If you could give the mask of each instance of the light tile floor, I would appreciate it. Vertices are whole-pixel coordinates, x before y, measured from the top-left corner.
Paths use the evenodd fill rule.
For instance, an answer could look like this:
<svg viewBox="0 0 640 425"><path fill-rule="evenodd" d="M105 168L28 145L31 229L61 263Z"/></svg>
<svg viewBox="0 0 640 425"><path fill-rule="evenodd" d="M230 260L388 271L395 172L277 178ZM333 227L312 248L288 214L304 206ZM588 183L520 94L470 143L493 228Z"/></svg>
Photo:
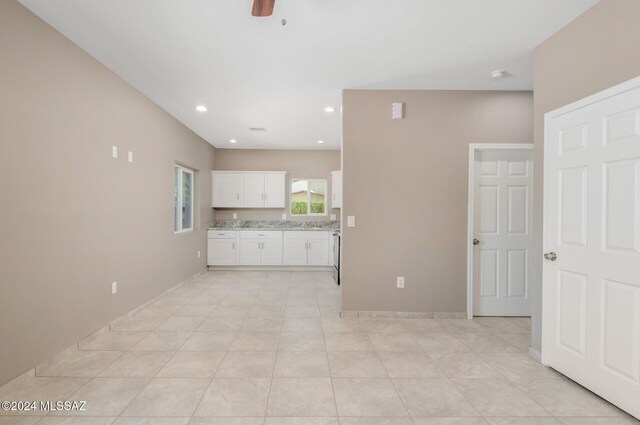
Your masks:
<svg viewBox="0 0 640 425"><path fill-rule="evenodd" d="M523 318L479 318L474 320L368 319L340 319L340 291L329 273L311 272L208 272L174 288L128 318L112 323L110 331L96 334L79 343L79 351L69 350L36 369L36 377L26 377L0 388L0 400L86 400L86 412L28 412L18 416L0 410L0 424L73 425L509 425L624 425L640 423L591 393L528 357L530 320Z"/></svg>

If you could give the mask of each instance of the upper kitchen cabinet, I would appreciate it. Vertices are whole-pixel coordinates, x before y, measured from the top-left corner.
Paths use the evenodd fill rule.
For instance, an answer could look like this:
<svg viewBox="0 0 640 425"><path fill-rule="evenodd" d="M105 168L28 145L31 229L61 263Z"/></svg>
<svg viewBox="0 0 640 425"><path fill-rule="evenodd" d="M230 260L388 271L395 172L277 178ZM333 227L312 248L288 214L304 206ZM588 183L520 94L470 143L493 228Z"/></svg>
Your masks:
<svg viewBox="0 0 640 425"><path fill-rule="evenodd" d="M212 207L217 208L285 208L285 182L286 172L282 171L265 172L261 171L252 172L230 171L212 171Z"/></svg>
<svg viewBox="0 0 640 425"><path fill-rule="evenodd" d="M332 187L331 208L342 208L342 171L332 171Z"/></svg>

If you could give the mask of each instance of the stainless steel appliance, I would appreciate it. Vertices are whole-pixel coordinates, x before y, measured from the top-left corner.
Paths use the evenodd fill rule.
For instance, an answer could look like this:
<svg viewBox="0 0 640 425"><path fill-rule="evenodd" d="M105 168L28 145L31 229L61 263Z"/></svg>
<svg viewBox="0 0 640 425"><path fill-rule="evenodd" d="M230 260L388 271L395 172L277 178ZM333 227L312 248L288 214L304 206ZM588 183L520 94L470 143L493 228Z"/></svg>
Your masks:
<svg viewBox="0 0 640 425"><path fill-rule="evenodd" d="M341 235L339 230L335 230L333 234L334 242L333 248L334 252L333 259L333 271L334 279L339 286L340 284L340 255Z"/></svg>

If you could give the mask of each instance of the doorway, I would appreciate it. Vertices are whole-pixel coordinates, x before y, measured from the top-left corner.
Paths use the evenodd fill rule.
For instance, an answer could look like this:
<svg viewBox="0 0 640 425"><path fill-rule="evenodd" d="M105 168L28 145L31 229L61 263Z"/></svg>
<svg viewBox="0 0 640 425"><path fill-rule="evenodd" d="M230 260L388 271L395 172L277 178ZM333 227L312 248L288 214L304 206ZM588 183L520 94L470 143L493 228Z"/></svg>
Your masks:
<svg viewBox="0 0 640 425"><path fill-rule="evenodd" d="M532 222L533 195L532 186L532 144L471 144L469 152L469 191L467 273L468 301L467 310L469 320L475 316L531 316L531 303L529 290L533 241Z"/></svg>

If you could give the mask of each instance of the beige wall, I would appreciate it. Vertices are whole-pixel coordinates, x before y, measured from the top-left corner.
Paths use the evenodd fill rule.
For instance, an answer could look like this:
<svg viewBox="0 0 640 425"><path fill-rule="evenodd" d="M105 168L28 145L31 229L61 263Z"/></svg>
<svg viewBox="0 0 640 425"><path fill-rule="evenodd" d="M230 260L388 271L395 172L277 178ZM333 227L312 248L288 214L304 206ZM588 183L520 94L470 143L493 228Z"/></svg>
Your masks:
<svg viewBox="0 0 640 425"><path fill-rule="evenodd" d="M533 135L532 122L532 94L528 92L440 91L380 91L348 90L343 93L344 134L343 145L343 220L348 215L356 215L356 228L343 227L343 311L376 310L438 312L466 312L467 185L468 143L531 143ZM406 119L391 120L391 102L406 102ZM406 289L396 289L396 276L405 276Z"/></svg>
<svg viewBox="0 0 640 425"><path fill-rule="evenodd" d="M205 270L206 221L210 214L210 171L213 167L213 148L145 97L15 1L3 0L0 4L0 251L0 385L186 278ZM200 171L196 184L200 203L196 232L176 236L173 232L173 166L176 160ZM111 158L111 145L118 145L120 156L117 160ZM111 296L111 281L118 281L118 295ZM125 160L129 149L135 154L132 165ZM204 254L198 260L196 250Z"/></svg>
<svg viewBox="0 0 640 425"><path fill-rule="evenodd" d="M340 151L330 150L265 150L243 149L216 149L214 165L216 170L261 171L287 171L286 209L215 209L215 219L230 220L234 212L238 213L238 220L282 220L282 213L287 213L287 220L304 221L320 221L329 220L330 216L298 216L294 217L290 215L290 183L292 178L314 178L327 180L327 198L330 206L331 184L331 171L340 170ZM328 214L336 214L339 220L340 209L328 209Z"/></svg>
<svg viewBox="0 0 640 425"><path fill-rule="evenodd" d="M534 93L535 139L534 158L535 168L534 201L535 199L534 226L541 230L542 218L542 201L544 122L545 113L640 75L640 26L637 21L640 16L640 0L601 0L599 3L536 48L535 53ZM532 337L532 346L539 350L541 345L541 256L537 255L533 269L537 271ZM537 252L542 253L542 232L536 232L535 244Z"/></svg>

